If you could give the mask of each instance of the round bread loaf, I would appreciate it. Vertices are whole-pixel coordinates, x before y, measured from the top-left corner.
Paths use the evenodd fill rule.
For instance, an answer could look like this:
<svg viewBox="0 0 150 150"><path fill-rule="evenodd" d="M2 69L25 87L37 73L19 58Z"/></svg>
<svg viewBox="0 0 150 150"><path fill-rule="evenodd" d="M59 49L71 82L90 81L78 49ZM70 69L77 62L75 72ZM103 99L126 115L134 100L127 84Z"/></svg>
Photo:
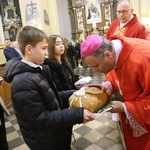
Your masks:
<svg viewBox="0 0 150 150"><path fill-rule="evenodd" d="M92 112L96 112L99 109L105 105L108 99L108 95L103 91L98 88L94 87L82 87L81 89L75 92L70 96L69 101L70 107L75 108L83 108L87 109Z"/></svg>

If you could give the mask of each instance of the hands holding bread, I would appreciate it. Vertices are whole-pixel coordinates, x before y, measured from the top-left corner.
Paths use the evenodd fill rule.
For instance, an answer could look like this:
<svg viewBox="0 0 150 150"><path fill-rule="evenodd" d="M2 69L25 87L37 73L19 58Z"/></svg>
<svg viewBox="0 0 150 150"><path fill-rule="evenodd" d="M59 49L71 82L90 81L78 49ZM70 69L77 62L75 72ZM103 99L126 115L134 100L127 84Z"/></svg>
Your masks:
<svg viewBox="0 0 150 150"><path fill-rule="evenodd" d="M109 111L112 113L124 112L124 110L123 103L120 101L116 99L115 101L115 99L111 101L110 100L109 104L112 105L112 109ZM103 84L88 84L90 85L86 85L90 87L95 87L99 88L103 91L107 93L109 95L113 94L112 93L111 91L107 89L103 86L101 85Z"/></svg>
<svg viewBox="0 0 150 150"><path fill-rule="evenodd" d="M110 111L111 113L115 113L124 112L124 110L123 103L119 101L110 101L109 105L110 103L112 105L112 109Z"/></svg>
<svg viewBox="0 0 150 150"><path fill-rule="evenodd" d="M84 109L84 114L83 119L84 117L83 123L87 123L86 122L94 120L96 116L95 115L95 114L86 109Z"/></svg>

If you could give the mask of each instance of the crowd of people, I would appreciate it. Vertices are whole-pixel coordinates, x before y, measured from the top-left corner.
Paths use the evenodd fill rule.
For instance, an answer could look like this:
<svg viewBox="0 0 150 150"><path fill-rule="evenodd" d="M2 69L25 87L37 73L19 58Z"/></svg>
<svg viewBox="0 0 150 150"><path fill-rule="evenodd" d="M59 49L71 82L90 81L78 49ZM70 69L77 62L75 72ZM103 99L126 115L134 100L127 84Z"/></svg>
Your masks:
<svg viewBox="0 0 150 150"><path fill-rule="evenodd" d="M24 140L30 149L35 150L56 150L58 149L71 150L71 138L73 125L87 122L95 119L95 114L83 108L69 108L68 99L74 92L82 87L81 85L75 86L74 83L82 77L75 75L73 70L78 66L78 62L82 59L94 72L98 72L106 74L106 77L104 82L100 84L92 84L87 86L95 86L104 90L108 89L112 94L116 93L120 93L120 99L110 101L112 108L110 111L112 115L120 124L124 138L125 144L127 150L146 150L150 148L150 143L148 139L150 138L150 126L149 121L150 107L149 108L150 79L149 81L150 71L148 66L150 61L150 54L149 50L150 44L148 40L148 33L145 27L141 24L128 0L121 0L117 6L117 15L118 19L112 22L108 30L104 36L95 35L91 35L81 42L80 40L74 45L66 39L56 34L50 35L49 37L41 30L35 27L29 26L24 26L17 34L17 44L13 49L11 46L11 41L8 39L5 40L5 45L4 54L7 61L3 74L4 81L11 83L11 98L16 117ZM8 146L6 138L6 130L4 126L0 130L3 134L6 145L4 149L1 145L5 143L0 141L0 150L8 150ZM1 118L3 125L4 125L4 117ZM0 112L4 113L0 107Z"/></svg>

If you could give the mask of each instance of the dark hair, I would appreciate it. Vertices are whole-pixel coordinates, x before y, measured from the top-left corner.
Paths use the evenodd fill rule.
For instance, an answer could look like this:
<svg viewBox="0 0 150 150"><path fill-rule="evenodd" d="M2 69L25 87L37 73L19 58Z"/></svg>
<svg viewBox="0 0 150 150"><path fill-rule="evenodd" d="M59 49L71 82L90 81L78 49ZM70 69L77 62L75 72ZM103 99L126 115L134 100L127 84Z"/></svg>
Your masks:
<svg viewBox="0 0 150 150"><path fill-rule="evenodd" d="M65 37L63 40L65 48L68 49L69 47L69 43L67 39Z"/></svg>
<svg viewBox="0 0 150 150"><path fill-rule="evenodd" d="M50 35L49 38L48 53L50 54L48 54L50 59L54 60L58 62L57 58L56 60L54 53L55 55L55 46L57 37L60 37L62 39L63 43L64 43L64 39L59 35L55 34L54 35ZM64 54L61 55L61 59L62 63L67 65L68 64L67 53L65 46L64 44L64 48L65 49Z"/></svg>
<svg viewBox="0 0 150 150"><path fill-rule="evenodd" d="M102 36L103 40L103 41L101 45L98 49L98 50L93 53L92 56L99 57L99 58L103 58L105 50L106 51L112 51L112 47L113 49L111 41L103 37Z"/></svg>
<svg viewBox="0 0 150 150"><path fill-rule="evenodd" d="M20 50L23 56L25 53L25 47L29 44L34 47L39 42L44 40L42 39L47 39L45 40L49 41L49 39L47 35L41 30L35 27L31 26L25 26L18 32L17 36L17 40L19 47Z"/></svg>

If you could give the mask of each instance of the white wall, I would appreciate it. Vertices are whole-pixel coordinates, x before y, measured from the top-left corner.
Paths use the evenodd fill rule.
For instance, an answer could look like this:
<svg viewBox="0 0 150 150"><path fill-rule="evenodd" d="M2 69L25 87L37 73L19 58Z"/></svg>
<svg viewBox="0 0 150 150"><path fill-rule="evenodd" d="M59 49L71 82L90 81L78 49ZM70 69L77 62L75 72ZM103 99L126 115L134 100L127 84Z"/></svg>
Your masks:
<svg viewBox="0 0 150 150"><path fill-rule="evenodd" d="M22 21L23 26L27 25L31 25L37 27L41 29L48 35L51 33L51 29L50 25L46 25L44 22L44 8L47 11L49 18L50 21L50 16L49 12L50 13L49 5L48 1L50 0L36 0L32 1L32 2L37 4L37 8L39 16L37 22L36 22L33 24L29 22L27 22L26 17L26 8L27 6L25 5L31 4L31 0L27 0L25 1L19 0L20 8L21 15Z"/></svg>
<svg viewBox="0 0 150 150"><path fill-rule="evenodd" d="M68 0L57 0L57 10L58 14L59 26L60 34L63 38L67 38L70 42L71 40L71 35L72 37L71 32L71 25L69 13L68 6Z"/></svg>

